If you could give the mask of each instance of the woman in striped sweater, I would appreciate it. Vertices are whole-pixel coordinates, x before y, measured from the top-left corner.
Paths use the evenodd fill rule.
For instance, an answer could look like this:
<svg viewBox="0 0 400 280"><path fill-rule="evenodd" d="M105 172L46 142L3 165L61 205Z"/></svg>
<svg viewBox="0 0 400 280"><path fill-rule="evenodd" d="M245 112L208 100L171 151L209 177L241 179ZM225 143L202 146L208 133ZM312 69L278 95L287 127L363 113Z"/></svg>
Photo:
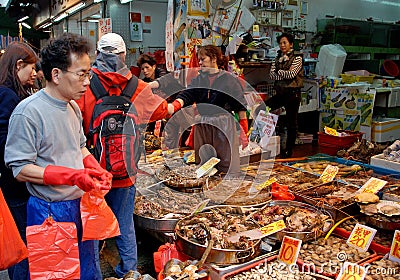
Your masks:
<svg viewBox="0 0 400 280"><path fill-rule="evenodd" d="M274 86L276 94L265 102L267 106L271 108L271 110L275 110L281 107L285 108L286 112L288 135L287 133L286 149L282 150L281 155L283 158L291 157L297 134L297 121L298 111L301 100L301 89L303 86L303 76L304 78L303 61L302 56L293 50L294 36L288 33L282 33L277 39L280 49L275 59L272 64L270 74L270 78L275 81Z"/></svg>

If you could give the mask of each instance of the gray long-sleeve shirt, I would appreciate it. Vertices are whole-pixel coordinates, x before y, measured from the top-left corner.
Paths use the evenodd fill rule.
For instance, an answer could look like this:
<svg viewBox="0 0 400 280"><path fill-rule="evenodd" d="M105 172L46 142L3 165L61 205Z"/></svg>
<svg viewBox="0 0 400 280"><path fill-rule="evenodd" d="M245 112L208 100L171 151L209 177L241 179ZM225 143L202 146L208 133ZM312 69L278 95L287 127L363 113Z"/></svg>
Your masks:
<svg viewBox="0 0 400 280"><path fill-rule="evenodd" d="M19 174L24 166L28 164L34 164L44 168L48 165L55 165L78 169L82 169L83 167L81 148L85 146L86 139L82 127L82 118L78 105L73 101L69 102L63 101L53 98L41 90L34 95L29 97L24 100L16 107L11 116L9 126L9 130L5 150L5 162L7 166L11 168L15 177ZM52 186L33 184L27 181L27 188L31 195L38 197L46 201L59 201L76 199L83 195L83 191L76 186Z"/></svg>

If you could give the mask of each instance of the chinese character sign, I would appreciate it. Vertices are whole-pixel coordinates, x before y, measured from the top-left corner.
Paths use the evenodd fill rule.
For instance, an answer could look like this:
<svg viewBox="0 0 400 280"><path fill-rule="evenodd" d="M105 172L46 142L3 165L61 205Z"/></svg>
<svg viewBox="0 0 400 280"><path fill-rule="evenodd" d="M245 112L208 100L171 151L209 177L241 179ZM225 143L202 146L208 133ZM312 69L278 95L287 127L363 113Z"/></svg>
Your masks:
<svg viewBox="0 0 400 280"><path fill-rule="evenodd" d="M112 32L112 25L111 18L100 18L98 24L98 28L99 38L100 38L104 35Z"/></svg>

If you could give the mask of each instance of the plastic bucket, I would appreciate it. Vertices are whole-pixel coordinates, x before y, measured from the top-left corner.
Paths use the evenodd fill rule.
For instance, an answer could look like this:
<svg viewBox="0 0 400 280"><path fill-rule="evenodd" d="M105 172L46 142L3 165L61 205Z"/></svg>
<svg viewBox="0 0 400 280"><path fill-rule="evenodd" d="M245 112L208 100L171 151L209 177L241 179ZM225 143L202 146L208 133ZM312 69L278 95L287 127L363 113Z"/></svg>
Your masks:
<svg viewBox="0 0 400 280"><path fill-rule="evenodd" d="M382 74L391 76L395 77L399 76L399 69L396 63L392 60L385 60L382 65L382 66L381 70Z"/></svg>

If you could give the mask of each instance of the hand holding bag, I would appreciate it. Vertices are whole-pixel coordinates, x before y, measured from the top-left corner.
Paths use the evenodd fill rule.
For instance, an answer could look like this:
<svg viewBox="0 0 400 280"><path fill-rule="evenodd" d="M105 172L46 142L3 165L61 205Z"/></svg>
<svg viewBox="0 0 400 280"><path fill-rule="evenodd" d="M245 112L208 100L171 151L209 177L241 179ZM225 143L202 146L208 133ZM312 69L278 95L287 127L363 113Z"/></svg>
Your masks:
<svg viewBox="0 0 400 280"><path fill-rule="evenodd" d="M10 211L7 205L2 192L0 188L0 253L0 270L4 270L11 266L16 264L24 259L28 257L28 251L25 244L21 238L17 227Z"/></svg>

